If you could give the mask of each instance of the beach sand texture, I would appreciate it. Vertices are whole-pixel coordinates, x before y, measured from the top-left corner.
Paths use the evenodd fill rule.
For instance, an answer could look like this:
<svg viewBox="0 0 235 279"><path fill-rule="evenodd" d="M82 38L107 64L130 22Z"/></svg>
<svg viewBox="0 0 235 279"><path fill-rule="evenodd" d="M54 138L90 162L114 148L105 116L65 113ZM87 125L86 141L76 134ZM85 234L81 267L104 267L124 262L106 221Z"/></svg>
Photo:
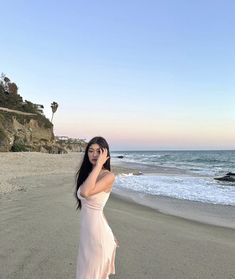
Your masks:
<svg viewBox="0 0 235 279"><path fill-rule="evenodd" d="M73 196L74 186L74 175L82 155L78 153L63 154L21 153L0 153L0 209L0 279L7 279L69 279L75 278L76 262L78 248L79 230L79 212L75 211L75 200ZM116 273L109 278L124 279L205 279L209 278L224 279L235 279L235 229L206 224L161 213L148 207L121 198L112 192L104 211L109 224L120 243L116 256ZM114 167L114 173L134 171L124 166Z"/></svg>

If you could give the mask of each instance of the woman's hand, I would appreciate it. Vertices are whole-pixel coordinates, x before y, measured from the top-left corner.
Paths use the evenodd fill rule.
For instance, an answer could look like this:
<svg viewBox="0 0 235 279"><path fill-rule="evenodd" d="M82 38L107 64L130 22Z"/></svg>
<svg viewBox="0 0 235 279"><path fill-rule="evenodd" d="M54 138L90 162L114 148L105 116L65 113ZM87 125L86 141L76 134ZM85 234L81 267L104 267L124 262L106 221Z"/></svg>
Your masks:
<svg viewBox="0 0 235 279"><path fill-rule="evenodd" d="M102 149L103 148L100 148L100 152L97 162L97 166L99 163L102 167L103 166L105 162L109 159L109 156L107 156L108 152L106 148Z"/></svg>

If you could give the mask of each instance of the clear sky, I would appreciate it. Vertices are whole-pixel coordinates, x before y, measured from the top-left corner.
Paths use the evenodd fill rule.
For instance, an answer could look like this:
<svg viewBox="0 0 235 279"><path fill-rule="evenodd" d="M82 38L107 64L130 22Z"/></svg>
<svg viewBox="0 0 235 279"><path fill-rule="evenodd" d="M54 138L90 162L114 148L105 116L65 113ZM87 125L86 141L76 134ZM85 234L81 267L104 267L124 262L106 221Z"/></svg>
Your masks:
<svg viewBox="0 0 235 279"><path fill-rule="evenodd" d="M235 1L219 0L144 0L100 0L69 1L61 0L53 1L47 0L36 1L10 0L1 2L0 70L18 85L20 94L24 99L44 105L46 117L51 118L50 104L54 101L60 105L54 117L55 134L88 139L100 134L108 140L111 150L150 150L173 149L235 149Z"/></svg>

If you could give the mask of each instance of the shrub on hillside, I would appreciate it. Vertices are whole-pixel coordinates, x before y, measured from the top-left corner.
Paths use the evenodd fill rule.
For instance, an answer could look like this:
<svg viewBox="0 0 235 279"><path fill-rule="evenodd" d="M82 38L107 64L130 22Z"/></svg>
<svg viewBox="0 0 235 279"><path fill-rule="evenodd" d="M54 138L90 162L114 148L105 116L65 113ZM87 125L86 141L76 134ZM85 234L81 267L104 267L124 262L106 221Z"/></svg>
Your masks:
<svg viewBox="0 0 235 279"><path fill-rule="evenodd" d="M12 152L23 152L28 151L28 150L24 144L20 143L14 143L11 149Z"/></svg>

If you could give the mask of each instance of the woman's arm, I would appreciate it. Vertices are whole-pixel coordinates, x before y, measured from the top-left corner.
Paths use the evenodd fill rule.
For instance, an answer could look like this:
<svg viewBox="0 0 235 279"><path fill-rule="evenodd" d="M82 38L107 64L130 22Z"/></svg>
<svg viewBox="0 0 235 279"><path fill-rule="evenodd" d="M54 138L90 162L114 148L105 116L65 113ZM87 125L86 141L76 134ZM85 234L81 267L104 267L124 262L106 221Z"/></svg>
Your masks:
<svg viewBox="0 0 235 279"><path fill-rule="evenodd" d="M104 149L104 151L100 150L100 154L95 166L87 178L80 187L80 192L84 197L88 197L89 196L105 190L110 187L114 181L115 177L116 176L110 172L102 177L98 182L97 179L99 174L104 164L107 160L110 157L107 157L107 149Z"/></svg>
<svg viewBox="0 0 235 279"><path fill-rule="evenodd" d="M100 164L96 164L96 165L91 172L87 178L84 182L80 187L80 193L84 196L86 197L89 193L95 186L97 178L102 168L102 165Z"/></svg>

